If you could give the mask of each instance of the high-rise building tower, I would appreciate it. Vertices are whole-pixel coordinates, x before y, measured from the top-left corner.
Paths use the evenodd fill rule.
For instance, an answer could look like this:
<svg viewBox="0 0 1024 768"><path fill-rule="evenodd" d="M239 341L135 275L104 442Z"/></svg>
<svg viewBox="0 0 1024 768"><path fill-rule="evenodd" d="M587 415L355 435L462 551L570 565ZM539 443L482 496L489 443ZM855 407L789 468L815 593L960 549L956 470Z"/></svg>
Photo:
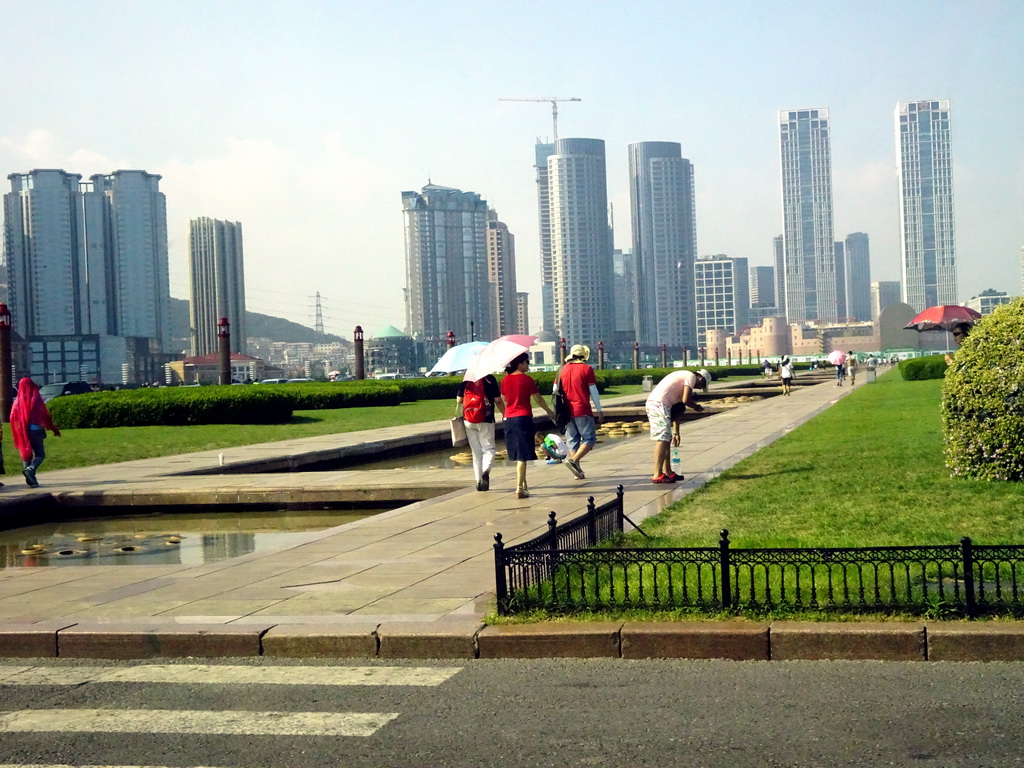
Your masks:
<svg viewBox="0 0 1024 768"><path fill-rule="evenodd" d="M783 111L779 113L784 237L785 299L788 321L795 323L810 321L835 322L838 318L833 221L832 181L829 114L826 108Z"/></svg>
<svg viewBox="0 0 1024 768"><path fill-rule="evenodd" d="M515 333L517 325L515 239L504 222L499 220L496 211L492 210L488 212L486 236L488 267L488 278L491 288L491 303L494 314L492 322L495 337Z"/></svg>
<svg viewBox="0 0 1024 768"><path fill-rule="evenodd" d="M700 256L695 263L696 319L699 345L707 344L706 332L711 329L722 329L733 335L746 326L750 304L748 259L744 258L731 258L722 254L708 256Z"/></svg>
<svg viewBox="0 0 1024 768"><path fill-rule="evenodd" d="M897 151L897 174L900 198L903 301L919 311L933 305L957 303L957 273L951 154L950 109L948 100L898 102L895 112L895 127Z"/></svg>
<svg viewBox="0 0 1024 768"><path fill-rule="evenodd" d="M9 175L12 191L4 195L4 236L9 296L13 327L22 338L45 335L89 333L86 266L81 186L81 175L53 169L41 169Z"/></svg>
<svg viewBox="0 0 1024 768"><path fill-rule="evenodd" d="M782 235L773 236L773 254L775 270L775 289L776 305L782 317L786 315L785 290L785 274L784 239Z"/></svg>
<svg viewBox="0 0 1024 768"><path fill-rule="evenodd" d="M448 331L452 331L460 342L473 338L492 339L492 310L488 277L487 242L487 203L477 193L429 184L419 192L402 192L405 223L407 332L415 339L423 341L428 359L441 348Z"/></svg>
<svg viewBox="0 0 1024 768"><path fill-rule="evenodd" d="M573 344L579 343L591 346L610 336L612 321L612 245L608 220L605 151L604 140L579 138L566 138L555 141L554 153L547 158L551 243L552 287L554 306L554 332Z"/></svg>
<svg viewBox="0 0 1024 768"><path fill-rule="evenodd" d="M901 301L901 285L899 281L877 281L870 284L871 306L871 313L870 318L872 321L877 320L883 310L890 305Z"/></svg>
<svg viewBox="0 0 1024 768"><path fill-rule="evenodd" d="M554 270L552 258L550 196L548 166L548 159L555 151L555 145L551 143L538 143L535 147L535 168L536 174L541 265L541 331L555 333L554 286Z"/></svg>
<svg viewBox="0 0 1024 768"><path fill-rule="evenodd" d="M859 232L848 234L844 242L844 275L846 316L848 320L866 321L871 319L871 280L869 238L866 233Z"/></svg>
<svg viewBox="0 0 1024 768"><path fill-rule="evenodd" d="M202 217L190 221L189 241L191 355L196 356L211 354L218 352L218 324L221 318L227 318L230 325L230 352L245 354L246 350L245 298L243 256L242 228L240 223Z"/></svg>
<svg viewBox="0 0 1024 768"><path fill-rule="evenodd" d="M644 346L666 345L673 347L696 345L696 321L694 301L693 267L697 248L695 218L694 176L692 164L681 156L681 145L673 142L642 142L629 145L630 194L632 217L633 251L637 273L634 305L637 340Z"/></svg>
<svg viewBox="0 0 1024 768"><path fill-rule="evenodd" d="M755 266L750 269L750 307L776 307L775 280L776 272L774 266Z"/></svg>
<svg viewBox="0 0 1024 768"><path fill-rule="evenodd" d="M168 263L165 198L159 190L160 176L137 170L123 170L93 176L83 184L80 175L57 170L38 170L9 176L13 191L5 196L5 238L13 320L17 331L27 340L30 353L29 374L44 382L86 378L103 382L131 383L163 380L162 368L170 339Z"/></svg>

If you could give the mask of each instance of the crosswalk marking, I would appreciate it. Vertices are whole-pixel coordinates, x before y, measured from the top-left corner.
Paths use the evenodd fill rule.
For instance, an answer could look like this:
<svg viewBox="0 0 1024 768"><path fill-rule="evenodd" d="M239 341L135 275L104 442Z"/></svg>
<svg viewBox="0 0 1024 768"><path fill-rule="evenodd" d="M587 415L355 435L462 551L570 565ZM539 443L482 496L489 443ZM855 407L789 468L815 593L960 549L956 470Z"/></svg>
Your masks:
<svg viewBox="0 0 1024 768"><path fill-rule="evenodd" d="M239 684L353 686L437 686L461 671L461 667L371 667L249 666L148 664L128 667L69 666L0 667L0 685L79 685L85 683L110 683L114 682L174 684Z"/></svg>
<svg viewBox="0 0 1024 768"><path fill-rule="evenodd" d="M0 712L0 731L15 732L138 733L299 736L340 736L363 737L370 736L387 723L398 717L398 713L351 713L154 710L86 709L52 709L48 710L26 710L15 712Z"/></svg>

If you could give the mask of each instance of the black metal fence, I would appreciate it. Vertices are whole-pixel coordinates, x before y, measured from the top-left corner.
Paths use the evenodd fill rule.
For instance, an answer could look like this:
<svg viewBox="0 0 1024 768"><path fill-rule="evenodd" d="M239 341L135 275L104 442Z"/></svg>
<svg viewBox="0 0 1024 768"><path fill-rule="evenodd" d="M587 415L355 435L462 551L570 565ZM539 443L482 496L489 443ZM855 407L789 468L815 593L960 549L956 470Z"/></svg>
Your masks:
<svg viewBox="0 0 1024 768"><path fill-rule="evenodd" d="M856 613L900 612L971 616L990 614L1024 615L1024 545L978 546L965 537L959 545L840 548L731 548L727 531L722 530L718 548L590 548L623 532L622 486L615 500L599 507L589 504L587 515L559 525L552 511L547 533L523 544L505 548L498 533L494 547L498 612L504 615L540 607L555 612L638 608L660 610L684 609L721 610L833 610Z"/></svg>

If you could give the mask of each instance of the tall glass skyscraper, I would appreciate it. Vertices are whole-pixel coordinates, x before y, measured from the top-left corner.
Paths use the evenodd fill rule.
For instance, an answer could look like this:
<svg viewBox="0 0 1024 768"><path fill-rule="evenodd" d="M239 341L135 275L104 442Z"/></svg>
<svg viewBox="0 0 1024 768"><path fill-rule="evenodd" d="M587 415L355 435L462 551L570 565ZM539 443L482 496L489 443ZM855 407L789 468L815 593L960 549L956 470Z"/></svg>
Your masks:
<svg viewBox="0 0 1024 768"><path fill-rule="evenodd" d="M473 337L491 340L494 315L488 278L487 237L488 204L477 193L429 184L420 192L408 191L401 193L405 221L407 333L424 342L429 358L443 343L448 331L453 331L460 342L468 341Z"/></svg>
<svg viewBox="0 0 1024 768"><path fill-rule="evenodd" d="M633 251L637 273L635 288L635 327L639 343L644 346L695 347L697 338L693 268L697 249L695 221L694 178L692 163L681 156L681 145L673 142L642 142L629 145L630 194L632 217Z"/></svg>
<svg viewBox="0 0 1024 768"><path fill-rule="evenodd" d="M899 183L903 297L905 302L920 311L930 306L957 303L957 275L950 128L950 109L948 100L898 102L894 115L897 152L897 175Z"/></svg>
<svg viewBox="0 0 1024 768"><path fill-rule="evenodd" d="M245 299L242 230L240 222L231 222L202 217L190 221L189 240L191 354L197 357L218 352L218 323L222 317L228 319L230 326L230 351L238 353L246 353Z"/></svg>
<svg viewBox="0 0 1024 768"><path fill-rule="evenodd" d="M833 230L833 206L829 111L822 108L781 111L779 115L783 215L783 230L785 304L788 320L795 323L810 321L835 322L838 318L838 309Z"/></svg>
<svg viewBox="0 0 1024 768"><path fill-rule="evenodd" d="M846 297L845 301L847 318L858 321L871 320L871 282L869 237L867 233L859 232L847 235L845 242L844 281Z"/></svg>
<svg viewBox="0 0 1024 768"><path fill-rule="evenodd" d="M597 341L610 338L613 323L612 266L612 239L608 219L605 149L604 140L566 137L555 142L554 153L547 157L547 174L550 220L552 289L555 332L572 344L596 345Z"/></svg>
<svg viewBox="0 0 1024 768"><path fill-rule="evenodd" d="M551 232L549 179L548 172L548 159L555 151L555 145L551 143L538 143L535 147L535 166L538 201L538 216L541 263L541 330L551 333L555 333L555 321Z"/></svg>

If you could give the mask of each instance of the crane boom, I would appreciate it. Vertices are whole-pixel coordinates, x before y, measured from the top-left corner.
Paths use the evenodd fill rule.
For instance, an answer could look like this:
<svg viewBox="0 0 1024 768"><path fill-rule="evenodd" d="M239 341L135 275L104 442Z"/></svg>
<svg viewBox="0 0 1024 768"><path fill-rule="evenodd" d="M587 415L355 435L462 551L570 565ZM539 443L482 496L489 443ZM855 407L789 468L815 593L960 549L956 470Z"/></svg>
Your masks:
<svg viewBox="0 0 1024 768"><path fill-rule="evenodd" d="M537 102L546 102L551 103L552 107L553 125L553 136L556 141L558 137L557 128L558 102L579 102L583 99L576 97L511 97L507 98L499 98L498 101Z"/></svg>

